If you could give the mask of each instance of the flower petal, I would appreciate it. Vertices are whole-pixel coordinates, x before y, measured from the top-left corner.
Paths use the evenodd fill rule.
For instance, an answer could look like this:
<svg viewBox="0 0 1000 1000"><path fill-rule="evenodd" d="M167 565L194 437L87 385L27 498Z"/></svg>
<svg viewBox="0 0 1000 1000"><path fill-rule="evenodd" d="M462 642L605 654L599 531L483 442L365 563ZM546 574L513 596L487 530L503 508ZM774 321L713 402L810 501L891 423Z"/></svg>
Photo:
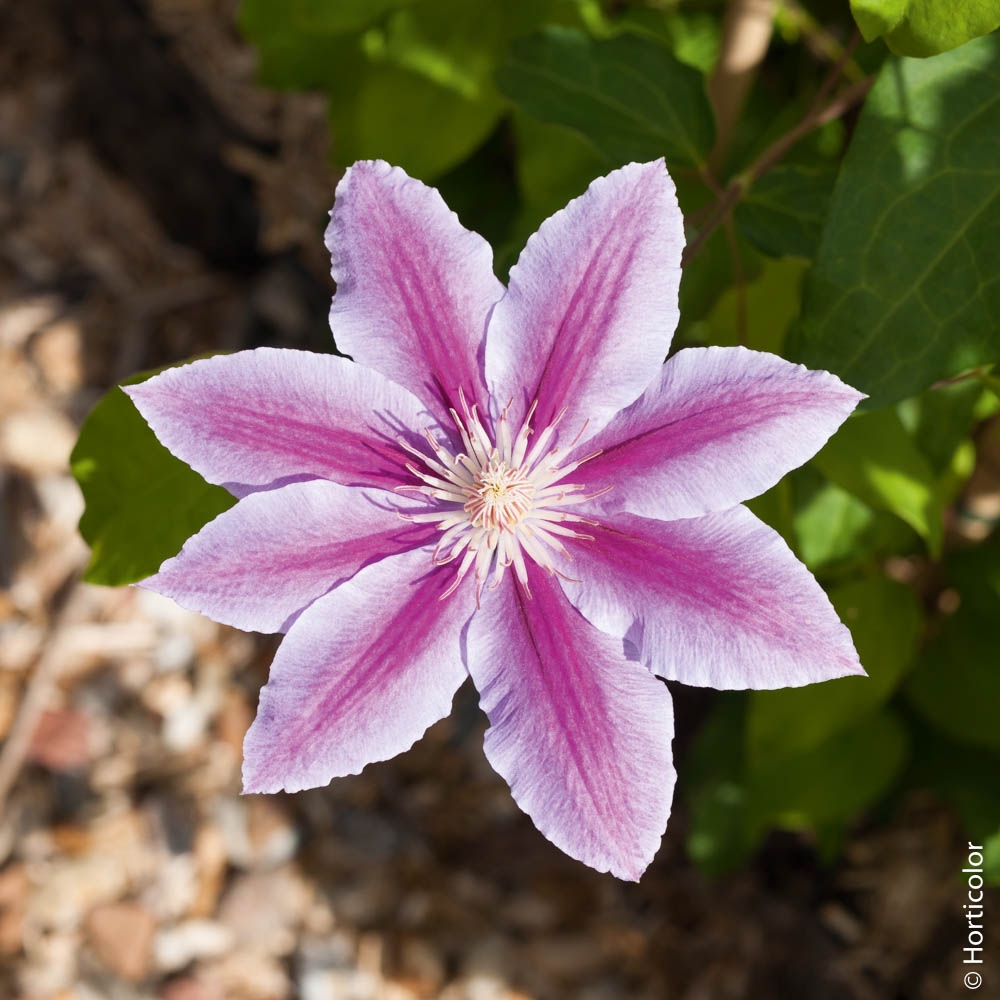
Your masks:
<svg viewBox="0 0 1000 1000"><path fill-rule="evenodd" d="M567 408L564 425L574 436L588 418L591 433L603 427L618 410L634 401L656 375L666 355L678 318L679 261L684 242L683 224L673 185L662 160L646 164L631 164L593 182L585 194L548 219L530 239L511 273L508 293L495 308L488 329L485 358L488 385L494 398L502 405L512 399L511 420L516 428L534 399L539 401L533 424L545 428L563 407Z"/></svg>
<svg viewBox="0 0 1000 1000"><path fill-rule="evenodd" d="M670 748L673 732L671 700L666 687L636 663L625 660L618 643L589 625L564 597L556 581L531 564L529 571L530 598L511 572L504 577L497 590L484 593L482 606L469 625L468 665L491 725L485 736L485 753L492 766L509 782L514 799L546 837L566 853L600 871L610 871L620 878L638 880L657 850L668 819L675 777Z"/></svg>
<svg viewBox="0 0 1000 1000"><path fill-rule="evenodd" d="M423 443L416 431L434 421L415 397L378 374L344 358L294 350L262 348L230 355L219 355L167 370L143 383L123 387L164 446L210 482L222 485L239 496L295 479L322 477L348 485L393 487L412 478L404 467L410 459L397 442L401 436L413 443Z"/></svg>
<svg viewBox="0 0 1000 1000"><path fill-rule="evenodd" d="M579 445L576 456L602 451L573 476L596 488L615 486L602 500L603 509L623 509L646 516L669 520L727 509L770 488L784 475L814 455L865 397L826 371L812 371L773 355L740 348L709 347L681 350L663 366L661 375L633 405L621 412L602 432Z"/></svg>
<svg viewBox="0 0 1000 1000"><path fill-rule="evenodd" d="M165 561L157 574L142 582L141 586L173 598L179 605L240 629L268 632L284 631L290 618L370 562L426 543L434 530L404 523L396 511L416 509L424 506L384 491L345 487L323 480L313 480L249 495L188 539L179 555Z"/></svg>
<svg viewBox="0 0 1000 1000"><path fill-rule="evenodd" d="M594 541L567 539L573 575L581 581L562 584L572 603L599 629L622 638L657 675L686 684L724 689L767 689L808 684L863 672L849 630L840 622L826 594L777 533L739 505L727 511L668 523L617 513L611 523L587 527Z"/></svg>
<svg viewBox="0 0 1000 1000"><path fill-rule="evenodd" d="M492 270L492 249L482 237L465 229L437 192L383 161L360 161L348 170L338 186L326 238L337 288L329 318L338 348L411 390L449 427L448 406L460 411L458 391L462 387L470 403L486 404L480 354L489 311L505 292Z"/></svg>
<svg viewBox="0 0 1000 1000"><path fill-rule="evenodd" d="M447 600L438 599L454 580L454 567L432 567L429 550L415 550L376 562L310 606L292 626L275 656L267 685L262 689L257 716L244 742L244 791L249 792L297 791L326 784L335 777L360 772L368 763L388 759L409 748L429 726L449 713L453 696L467 675L461 656L460 634L473 610L470 588L461 588Z"/></svg>

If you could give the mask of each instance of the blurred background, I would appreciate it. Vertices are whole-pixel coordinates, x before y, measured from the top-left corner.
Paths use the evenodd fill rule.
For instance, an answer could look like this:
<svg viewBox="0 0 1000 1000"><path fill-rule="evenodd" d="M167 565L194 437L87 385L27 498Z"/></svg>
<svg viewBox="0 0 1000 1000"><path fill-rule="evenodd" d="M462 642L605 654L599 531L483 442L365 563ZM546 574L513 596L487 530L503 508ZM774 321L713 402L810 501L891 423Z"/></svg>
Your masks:
<svg viewBox="0 0 1000 1000"><path fill-rule="evenodd" d="M126 559L130 537L155 565L212 513L177 533L178 488L165 464L148 471L134 450L153 448L122 395L104 395L127 376L203 353L270 345L332 351L326 316L333 288L321 237L339 173L357 157L382 156L439 187L465 223L492 241L501 278L536 225L615 164L616 150L648 151L624 126L610 149L594 120L562 120L529 78L546 69L543 37L653 45L692 108L709 80L717 126L691 141L713 149L706 165L669 160L688 217L704 223L726 183L826 97L857 89L781 161L798 171L711 234L685 271L678 344L738 343L778 351L800 308L802 284L869 79L890 55L882 42L860 45L846 0L741 4L747 67L719 83L719 51L732 53L722 3L573 0L497 3L486 0L0 0L0 997L63 1000L491 1000L938 999L961 994L967 841L989 842L987 878L1000 874L996 629L1000 616L1000 437L994 376L945 383L889 409L913 458L897 476L934 492L932 508L862 482L843 453L809 465L755 504L821 579L853 633L872 679L869 688L724 695L675 686L680 787L663 847L639 885L624 884L567 859L538 834L481 755L484 721L471 688L412 751L324 788L292 796L240 796L241 744L278 639L235 632L120 582L145 575ZM94 455L82 438L72 468L90 489L86 544L76 528L85 506L69 460L84 419L103 398L87 427L120 461L93 478ZM1000 904L987 914L984 997L1000 980ZM774 224L773 204L795 204L794 226ZM540 37L544 24L576 33Z"/></svg>

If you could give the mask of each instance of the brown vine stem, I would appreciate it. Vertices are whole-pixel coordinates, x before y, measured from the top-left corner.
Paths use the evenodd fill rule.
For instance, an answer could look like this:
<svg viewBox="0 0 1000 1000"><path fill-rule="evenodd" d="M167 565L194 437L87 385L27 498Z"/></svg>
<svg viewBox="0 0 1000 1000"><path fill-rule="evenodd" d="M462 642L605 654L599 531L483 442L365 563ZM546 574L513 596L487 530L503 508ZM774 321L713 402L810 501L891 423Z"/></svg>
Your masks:
<svg viewBox="0 0 1000 1000"><path fill-rule="evenodd" d="M849 86L831 102L820 109L807 112L797 125L781 136L770 146L742 173L733 179L716 202L711 213L691 243L686 247L682 259L682 266L690 261L698 252L709 237L753 184L784 157L792 147L806 135L818 127L840 117L865 98L874 81L874 75Z"/></svg>
<svg viewBox="0 0 1000 1000"><path fill-rule="evenodd" d="M985 364L934 382L929 389L936 390L951 385L967 381L977 380L995 392L1000 387L1000 383L994 373L992 364Z"/></svg>
<svg viewBox="0 0 1000 1000"><path fill-rule="evenodd" d="M825 79L810 106L808 113L813 112L820 108L829 95L844 72L847 65L861 41L861 33L856 28L850 39Z"/></svg>

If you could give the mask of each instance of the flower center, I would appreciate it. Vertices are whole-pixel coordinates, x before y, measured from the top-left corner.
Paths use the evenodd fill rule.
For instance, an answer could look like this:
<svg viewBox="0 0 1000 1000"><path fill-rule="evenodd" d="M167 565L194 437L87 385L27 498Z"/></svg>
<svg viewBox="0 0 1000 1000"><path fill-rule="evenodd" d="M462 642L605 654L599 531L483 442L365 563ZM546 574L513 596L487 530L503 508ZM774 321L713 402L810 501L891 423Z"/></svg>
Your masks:
<svg viewBox="0 0 1000 1000"><path fill-rule="evenodd" d="M460 392L463 415L450 411L462 441L462 450L455 454L435 439L427 428L424 433L433 452L433 458L400 439L399 444L421 461L423 467L407 466L420 483L396 488L419 494L434 502L433 509L421 514L401 515L407 520L435 524L442 534L432 559L439 566L459 559L456 578L443 596L449 596L471 570L475 574L477 603L487 577L492 573L490 588L498 586L506 569L510 566L527 591L526 556L550 573L559 573L554 561L558 555L569 556L559 537L590 538L569 525L595 523L564 509L597 496L607 491L585 494L581 485L563 483L564 478L599 452L561 466L561 449L552 445L562 412L529 443L534 434L531 422L536 406L532 406L518 432L512 436L506 407L497 419L495 441L487 433L474 406L470 408ZM572 448L582 434L582 430L566 448Z"/></svg>
<svg viewBox="0 0 1000 1000"><path fill-rule="evenodd" d="M535 491L534 485L522 470L509 468L506 463L497 457L491 457L489 464L479 472L471 486L465 491L468 498L463 509L470 515L473 525L491 530L513 531L531 510Z"/></svg>

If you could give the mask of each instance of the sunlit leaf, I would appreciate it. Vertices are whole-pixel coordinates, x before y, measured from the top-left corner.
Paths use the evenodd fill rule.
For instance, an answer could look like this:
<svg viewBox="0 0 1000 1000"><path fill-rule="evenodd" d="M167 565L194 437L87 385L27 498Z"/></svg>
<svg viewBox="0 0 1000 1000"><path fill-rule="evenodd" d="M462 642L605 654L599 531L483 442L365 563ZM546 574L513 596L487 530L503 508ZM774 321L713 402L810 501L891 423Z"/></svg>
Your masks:
<svg viewBox="0 0 1000 1000"><path fill-rule="evenodd" d="M994 30L1000 25L1000 7L995 0L851 0L851 8L861 32L867 41L882 37L893 52L907 56L926 57L947 51Z"/></svg>
<svg viewBox="0 0 1000 1000"><path fill-rule="evenodd" d="M680 61L708 75L717 61L721 38L721 21L711 10L673 9L662 7L628 7L615 22L615 27L650 35L668 47Z"/></svg>
<svg viewBox="0 0 1000 1000"><path fill-rule="evenodd" d="M859 414L848 420L812 461L829 479L848 490L869 505L893 512L926 539L932 554L939 551L942 534L942 511L933 469L908 435L895 411L885 410Z"/></svg>
<svg viewBox="0 0 1000 1000"><path fill-rule="evenodd" d="M1000 36L992 35L930 60L889 59L867 99L837 182L815 264L806 281L802 318L793 342L796 360L832 371L871 396L868 406L881 406L920 391L941 378L1000 358L1000 271L996 266L996 248L1000 243Z"/></svg>
<svg viewBox="0 0 1000 1000"><path fill-rule="evenodd" d="M875 521L875 512L851 493L832 483L824 483L797 509L794 519L794 532L797 542L796 550L809 569L815 570L829 563L848 558L860 550L862 539Z"/></svg>

